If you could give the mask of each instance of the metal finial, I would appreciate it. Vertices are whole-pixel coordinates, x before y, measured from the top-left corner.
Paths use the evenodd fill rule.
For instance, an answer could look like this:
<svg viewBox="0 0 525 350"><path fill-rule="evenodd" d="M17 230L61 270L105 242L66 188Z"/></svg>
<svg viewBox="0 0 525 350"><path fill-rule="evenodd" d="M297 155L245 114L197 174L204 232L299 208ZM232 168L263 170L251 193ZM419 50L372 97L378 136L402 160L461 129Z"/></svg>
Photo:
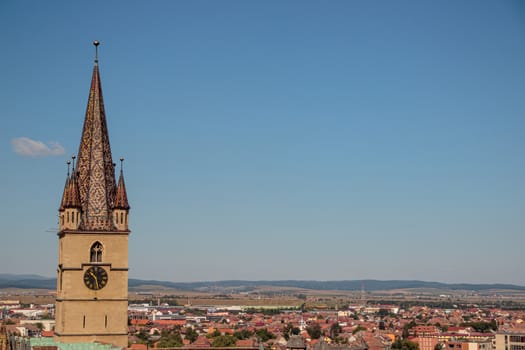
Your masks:
<svg viewBox="0 0 525 350"><path fill-rule="evenodd" d="M93 41L93 43L95 47L95 63L98 63L98 47L100 44L101 43L97 40Z"/></svg>
<svg viewBox="0 0 525 350"><path fill-rule="evenodd" d="M120 159L121 165L121 169L120 169L122 173L123 169L123 164L124 158L122 157Z"/></svg>
<svg viewBox="0 0 525 350"><path fill-rule="evenodd" d="M74 155L71 156L72 160L72 166L74 172L75 166L75 162L76 156Z"/></svg>
<svg viewBox="0 0 525 350"><path fill-rule="evenodd" d="M70 166L71 162L69 159L67 162L68 171L67 169L67 175L69 178L70 172Z"/></svg>

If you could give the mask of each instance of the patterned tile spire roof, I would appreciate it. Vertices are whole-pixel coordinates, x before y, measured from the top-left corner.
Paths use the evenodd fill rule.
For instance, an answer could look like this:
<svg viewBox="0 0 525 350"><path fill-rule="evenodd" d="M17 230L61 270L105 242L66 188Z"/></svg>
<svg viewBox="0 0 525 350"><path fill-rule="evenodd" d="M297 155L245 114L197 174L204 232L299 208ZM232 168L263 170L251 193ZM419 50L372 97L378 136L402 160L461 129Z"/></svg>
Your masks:
<svg viewBox="0 0 525 350"><path fill-rule="evenodd" d="M114 207L117 209L122 209L129 210L130 208L128 201L123 172L123 168L122 164L124 160L124 158L120 158L121 164L120 174L119 177L116 193L116 198Z"/></svg>
<svg viewBox="0 0 525 350"><path fill-rule="evenodd" d="M82 208L80 198L76 176L73 174L67 178L62 200L60 208L61 211L67 208L75 208L80 209Z"/></svg>
<svg viewBox="0 0 525 350"><path fill-rule="evenodd" d="M81 209L80 195L78 188L77 177L74 170L74 161L76 157L73 155L73 171L70 176L69 168L71 161L67 161L68 167L68 172L65 185L62 199L61 204L59 210L62 211L68 208L74 208Z"/></svg>
<svg viewBox="0 0 525 350"><path fill-rule="evenodd" d="M73 173L70 179L68 200L66 201L66 205L72 208L77 208L81 209L82 208L80 199L80 195L77 181L77 177L75 173Z"/></svg>
<svg viewBox="0 0 525 350"><path fill-rule="evenodd" d="M60 206L59 211L63 211L65 209L69 193L69 187L70 179L69 170L67 175L62 198Z"/></svg>
<svg viewBox="0 0 525 350"><path fill-rule="evenodd" d="M78 162L75 170L82 209L81 230L99 230L112 231L117 229L114 227L111 213L115 202L116 190L115 170L112 158L101 86L98 63L98 51L97 53L91 81L91 85L78 156ZM98 48L98 42L94 42L95 47Z"/></svg>

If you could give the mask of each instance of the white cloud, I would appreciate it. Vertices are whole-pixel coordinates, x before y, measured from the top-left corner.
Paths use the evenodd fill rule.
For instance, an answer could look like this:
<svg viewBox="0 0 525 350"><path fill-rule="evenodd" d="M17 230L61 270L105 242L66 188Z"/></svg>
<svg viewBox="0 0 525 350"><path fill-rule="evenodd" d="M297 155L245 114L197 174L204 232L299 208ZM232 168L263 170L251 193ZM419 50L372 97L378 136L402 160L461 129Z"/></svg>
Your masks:
<svg viewBox="0 0 525 350"><path fill-rule="evenodd" d="M11 140L14 152L19 155L24 156L36 157L55 156L59 156L65 154L65 150L63 146L58 143L53 141L46 144L40 141L35 140L25 137L19 137Z"/></svg>

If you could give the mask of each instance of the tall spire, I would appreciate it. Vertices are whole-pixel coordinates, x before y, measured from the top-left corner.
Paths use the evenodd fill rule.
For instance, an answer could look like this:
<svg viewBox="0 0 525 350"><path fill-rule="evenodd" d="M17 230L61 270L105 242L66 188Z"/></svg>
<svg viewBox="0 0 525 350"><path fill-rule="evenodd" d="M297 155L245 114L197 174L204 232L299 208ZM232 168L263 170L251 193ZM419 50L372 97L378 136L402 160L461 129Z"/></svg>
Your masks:
<svg viewBox="0 0 525 350"><path fill-rule="evenodd" d="M77 177L78 187L82 209L82 223L81 228L87 230L113 230L111 211L115 201L115 195L116 183L108 133L98 63L98 48L99 42L95 41L96 56L82 134L78 155L78 161L74 173Z"/></svg>

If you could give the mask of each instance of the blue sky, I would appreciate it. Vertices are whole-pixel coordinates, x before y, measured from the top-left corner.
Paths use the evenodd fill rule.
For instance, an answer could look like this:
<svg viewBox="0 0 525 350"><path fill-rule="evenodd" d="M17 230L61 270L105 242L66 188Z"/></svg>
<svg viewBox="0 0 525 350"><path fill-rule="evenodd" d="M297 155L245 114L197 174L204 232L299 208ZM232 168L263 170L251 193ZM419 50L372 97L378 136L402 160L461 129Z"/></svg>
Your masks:
<svg viewBox="0 0 525 350"><path fill-rule="evenodd" d="M55 275L57 259L57 211L66 175L66 160L78 150L94 57L92 40L100 40L100 69L114 160L124 155L126 183L131 206L130 277L183 281L234 279L416 279L449 282L501 282L525 285L523 254L525 237L525 7L521 1L449 1L132 1L48 2L1 1L0 7L1 65L0 208L2 214L0 272Z"/></svg>

